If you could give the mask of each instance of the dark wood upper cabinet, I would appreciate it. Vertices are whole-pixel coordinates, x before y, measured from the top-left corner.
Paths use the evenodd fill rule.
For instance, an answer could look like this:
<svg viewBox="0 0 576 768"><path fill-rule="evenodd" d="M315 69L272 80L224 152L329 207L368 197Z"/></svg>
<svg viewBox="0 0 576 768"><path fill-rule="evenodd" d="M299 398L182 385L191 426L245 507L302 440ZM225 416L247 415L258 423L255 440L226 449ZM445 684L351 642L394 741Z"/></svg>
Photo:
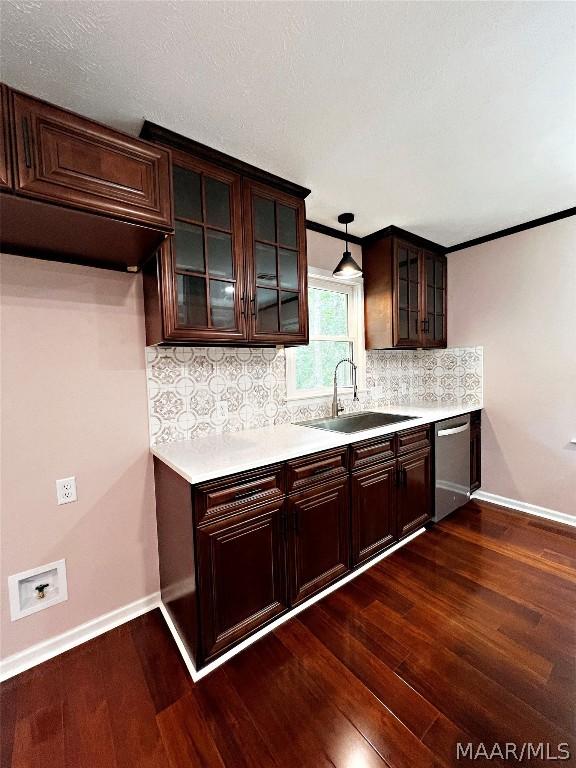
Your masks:
<svg viewBox="0 0 576 768"><path fill-rule="evenodd" d="M447 307L446 300L447 262L441 247L405 232L402 237L395 234L395 227L388 227L383 236L370 236L362 246L364 282L366 345L367 349L445 347L447 343Z"/></svg>
<svg viewBox="0 0 576 768"><path fill-rule="evenodd" d="M304 201L256 182L245 181L244 185L246 262L247 266L247 291L249 328L248 333L250 340L256 343L293 344L307 343L308 335L306 239Z"/></svg>
<svg viewBox="0 0 576 768"><path fill-rule="evenodd" d="M357 565L372 558L394 541L396 533L396 489L395 485L396 471L396 462L392 460L382 464L369 467L365 469L352 472L351 477L352 546L352 564Z"/></svg>
<svg viewBox="0 0 576 768"><path fill-rule="evenodd" d="M8 107L8 92L6 86L0 83L0 188L11 188L12 184L11 154L10 147L9 130Z"/></svg>
<svg viewBox="0 0 576 768"><path fill-rule="evenodd" d="M418 529L431 518L432 498L431 454L430 448L425 448L401 457L397 460L397 538L401 538Z"/></svg>
<svg viewBox="0 0 576 768"><path fill-rule="evenodd" d="M201 658L204 663L231 645L283 612L287 607L285 571L285 547L283 533L282 499L268 502L235 515L198 527L196 534L198 566L198 590L201 626Z"/></svg>
<svg viewBox="0 0 576 768"><path fill-rule="evenodd" d="M170 155L168 151L32 97L3 87L3 107L7 106L10 126L10 152L4 152L4 161L11 156L13 161L12 179L7 178L12 195L3 195L1 207L1 244L4 249L19 254L123 269L136 268L152 254L172 229Z"/></svg>
<svg viewBox="0 0 576 768"><path fill-rule="evenodd" d="M238 342L246 338L246 316L247 298L245 294L244 254L241 209L241 180L238 175L174 150L173 156L174 236L164 243L156 263L152 262L144 271L145 299L150 288L152 303L147 301L147 313L160 312L158 333L164 341L186 342L192 339L206 343Z"/></svg>
<svg viewBox="0 0 576 768"><path fill-rule="evenodd" d="M288 497L286 504L289 533L288 545L289 592L291 605L296 605L336 580L349 570L349 493L348 478L343 478L324 482Z"/></svg>
<svg viewBox="0 0 576 768"><path fill-rule="evenodd" d="M144 266L144 286L148 344L169 343L214 344L293 345L308 343L306 234L304 198L310 191L150 123L146 123L142 135L173 151L174 233L173 243L166 243L156 259Z"/></svg>
<svg viewBox="0 0 576 768"><path fill-rule="evenodd" d="M168 158L166 151L44 102L17 92L12 92L12 101L15 156L15 189L20 193L136 221L171 229L171 213Z"/></svg>

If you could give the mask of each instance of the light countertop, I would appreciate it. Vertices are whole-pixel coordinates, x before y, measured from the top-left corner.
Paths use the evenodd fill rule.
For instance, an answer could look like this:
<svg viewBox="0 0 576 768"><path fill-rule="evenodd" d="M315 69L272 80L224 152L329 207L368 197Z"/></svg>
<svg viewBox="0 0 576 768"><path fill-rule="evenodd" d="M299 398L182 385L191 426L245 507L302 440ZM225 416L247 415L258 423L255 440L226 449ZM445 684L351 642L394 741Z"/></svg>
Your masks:
<svg viewBox="0 0 576 768"><path fill-rule="evenodd" d="M372 411L414 416L409 420L394 424L349 434L333 432L291 424L280 424L262 428L229 433L216 434L192 440L178 441L151 447L151 453L192 484L198 483L248 470L365 440L479 410L481 406L428 407L424 406L389 406L385 408L373 408Z"/></svg>

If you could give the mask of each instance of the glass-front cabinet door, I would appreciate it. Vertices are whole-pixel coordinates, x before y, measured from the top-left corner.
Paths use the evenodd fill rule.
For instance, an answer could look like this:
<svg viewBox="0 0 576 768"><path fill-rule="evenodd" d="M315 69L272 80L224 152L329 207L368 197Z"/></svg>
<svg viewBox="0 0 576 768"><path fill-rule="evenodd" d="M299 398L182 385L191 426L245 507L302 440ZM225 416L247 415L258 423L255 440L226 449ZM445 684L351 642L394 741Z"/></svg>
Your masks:
<svg viewBox="0 0 576 768"><path fill-rule="evenodd" d="M447 315L446 311L447 261L445 256L427 251L423 251L422 257L423 263L423 308L422 331L425 347L445 347L447 342Z"/></svg>
<svg viewBox="0 0 576 768"><path fill-rule="evenodd" d="M420 250L415 246L399 240L394 241L394 280L395 278L393 337L394 346L403 347L416 347L421 345L421 324L420 301L421 287Z"/></svg>
<svg viewBox="0 0 576 768"><path fill-rule="evenodd" d="M174 236L163 247L163 260L165 267L165 283L174 300L168 303L173 309L165 321L170 339L186 341L228 342L245 338L245 307L241 212L241 179L236 174L174 151L173 154Z"/></svg>
<svg viewBox="0 0 576 768"><path fill-rule="evenodd" d="M257 342L270 342L280 344L302 344L308 341L307 287L305 219L303 201L258 183L245 181L244 210L245 222L245 239L248 269L247 312L250 340Z"/></svg>

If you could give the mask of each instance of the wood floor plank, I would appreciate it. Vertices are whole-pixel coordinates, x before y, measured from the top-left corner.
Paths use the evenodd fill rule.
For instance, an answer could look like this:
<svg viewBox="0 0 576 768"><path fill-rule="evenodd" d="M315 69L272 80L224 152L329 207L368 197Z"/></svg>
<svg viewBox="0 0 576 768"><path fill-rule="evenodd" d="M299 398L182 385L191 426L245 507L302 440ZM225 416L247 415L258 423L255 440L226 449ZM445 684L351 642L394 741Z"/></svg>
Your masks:
<svg viewBox="0 0 576 768"><path fill-rule="evenodd" d="M14 742L12 752L12 768L44 768L48 765L64 766L63 695L61 658L59 657L24 673L16 695L16 720L14 732Z"/></svg>
<svg viewBox="0 0 576 768"><path fill-rule="evenodd" d="M282 626L277 633L282 643L296 655L303 646L310 650L302 657L302 662L309 676L322 691L324 696L330 698L386 761L393 768L422 768L443 763L442 759L436 757L347 667L337 660L325 645L299 620Z"/></svg>
<svg viewBox="0 0 576 768"><path fill-rule="evenodd" d="M66 695L64 700L63 719L66 768L117 768L110 715L105 690L104 672L101 666L94 662L98 655L98 647L102 642L102 638L97 638L68 652L62 658L62 670L63 684Z"/></svg>
<svg viewBox="0 0 576 768"><path fill-rule="evenodd" d="M167 759L166 766L173 768L224 768L225 764L211 735L200 706L193 691L189 692L157 715L157 721Z"/></svg>
<svg viewBox="0 0 576 768"><path fill-rule="evenodd" d="M233 687L224 667L218 669L207 679L200 680L193 688L214 741L225 763L240 768L272 768L278 764L264 737L257 728L239 692Z"/></svg>
<svg viewBox="0 0 576 768"><path fill-rule="evenodd" d="M134 768L134 754L139 755L139 768L163 768L168 761L156 721L156 713L137 652L132 639L131 629L129 625L124 625L113 632L107 633L102 637L102 643L98 645L99 658L105 682L106 699L109 707L114 747L118 768Z"/></svg>
<svg viewBox="0 0 576 768"><path fill-rule="evenodd" d="M413 734L420 738L430 726L438 714L438 710L419 694L383 662L347 632L345 628L331 618L319 604L302 613L300 620L332 653L340 661L400 720L404 723Z"/></svg>
<svg viewBox="0 0 576 768"><path fill-rule="evenodd" d="M152 702L157 713L169 706L188 693L190 679L183 660L180 655L173 653L173 639L159 610L159 608L141 617L139 622L130 624L131 635L138 654Z"/></svg>

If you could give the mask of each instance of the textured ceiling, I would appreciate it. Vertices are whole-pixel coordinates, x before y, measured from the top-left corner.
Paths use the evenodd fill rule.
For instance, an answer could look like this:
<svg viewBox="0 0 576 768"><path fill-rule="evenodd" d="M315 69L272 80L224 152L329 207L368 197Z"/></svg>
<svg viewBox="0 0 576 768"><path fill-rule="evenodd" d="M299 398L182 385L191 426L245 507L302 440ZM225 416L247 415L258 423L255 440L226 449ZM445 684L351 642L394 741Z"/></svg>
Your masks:
<svg viewBox="0 0 576 768"><path fill-rule="evenodd" d="M538 2L267 2L27 2L4 0L0 3L1 77L9 84L137 135L144 117L311 188L307 216L333 227L341 210L355 210L358 219L350 230L361 235L394 223L446 246L576 205L576 3Z"/></svg>

